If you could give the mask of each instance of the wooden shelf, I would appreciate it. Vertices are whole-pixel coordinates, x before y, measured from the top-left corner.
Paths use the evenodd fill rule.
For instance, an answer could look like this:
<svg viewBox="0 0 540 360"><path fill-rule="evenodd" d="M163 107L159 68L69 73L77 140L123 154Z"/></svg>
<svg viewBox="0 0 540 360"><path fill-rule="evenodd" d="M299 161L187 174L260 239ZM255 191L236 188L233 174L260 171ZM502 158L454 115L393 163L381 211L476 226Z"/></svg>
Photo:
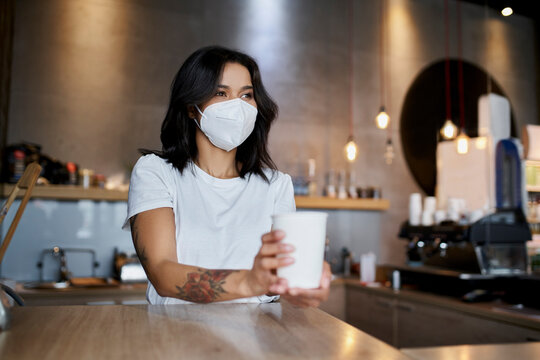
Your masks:
<svg viewBox="0 0 540 360"><path fill-rule="evenodd" d="M296 196L295 199L297 208L316 209L356 210L379 211L383 211L388 209L391 203L386 199L340 199L324 197Z"/></svg>
<svg viewBox="0 0 540 360"><path fill-rule="evenodd" d="M110 190L94 187L85 189L79 186L65 185L37 185L33 191L32 198L75 201L80 200L113 201L127 201L128 195L128 191L122 190ZM382 211L389 209L390 204L387 199L340 199L324 197L296 196L295 199L297 208L302 209L332 209L353 210ZM13 188L13 184L0 184L0 196L7 197Z"/></svg>
<svg viewBox="0 0 540 360"><path fill-rule="evenodd" d="M529 192L540 192L540 186L538 185L526 185L526 190Z"/></svg>
<svg viewBox="0 0 540 360"><path fill-rule="evenodd" d="M88 188L86 189L80 186L68 185L35 185L32 195L32 198L63 200L80 200L123 201L127 201L128 195L128 191L118 190L111 190L95 187ZM1 184L0 187L2 197L7 197L12 190L14 185L8 184Z"/></svg>

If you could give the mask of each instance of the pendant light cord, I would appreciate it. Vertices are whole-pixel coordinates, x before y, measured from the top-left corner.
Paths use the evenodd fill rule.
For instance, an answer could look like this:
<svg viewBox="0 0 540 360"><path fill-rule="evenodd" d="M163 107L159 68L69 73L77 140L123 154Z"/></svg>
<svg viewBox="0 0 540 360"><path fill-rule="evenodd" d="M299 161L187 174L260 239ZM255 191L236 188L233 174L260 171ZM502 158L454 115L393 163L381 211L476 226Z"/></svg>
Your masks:
<svg viewBox="0 0 540 360"><path fill-rule="evenodd" d="M388 59L387 44L388 37L387 32L387 23L386 19L387 13L387 0L380 0L380 24L381 28L380 35L380 66L381 98L381 105L385 107L385 110L388 114L391 107L390 98L388 95L388 90L390 87L390 78L388 74L387 57ZM387 127L387 142L391 141L392 121L389 121Z"/></svg>
<svg viewBox="0 0 540 360"><path fill-rule="evenodd" d="M457 25L458 47L458 73L459 97L460 119L460 126L462 130L465 128L465 120L464 87L463 72L462 49L461 12L461 0L456 0L457 14Z"/></svg>
<svg viewBox="0 0 540 360"><path fill-rule="evenodd" d="M488 0L485 0L484 6L485 18L486 28L486 32L485 30L486 37L485 41L489 49L489 15ZM490 58L489 53L486 59L487 89L487 94L489 94L492 92L491 75L490 77L489 60Z"/></svg>
<svg viewBox="0 0 540 360"><path fill-rule="evenodd" d="M383 61L384 53L384 0L379 0L380 8L380 25L379 48L379 59L380 93L380 103L383 107L385 103L385 84L384 71L385 73L384 64L384 59Z"/></svg>
<svg viewBox="0 0 540 360"><path fill-rule="evenodd" d="M353 1L355 0L349 0L349 32L349 69L350 75L349 106L349 135L352 139L353 135L353 99L354 81L353 58L353 19L354 21L353 14L354 10Z"/></svg>
<svg viewBox="0 0 540 360"><path fill-rule="evenodd" d="M446 111L446 118L451 121L452 114L451 107L451 100L450 83L451 79L450 74L449 48L449 15L448 0L444 0L444 7L445 39L445 89Z"/></svg>

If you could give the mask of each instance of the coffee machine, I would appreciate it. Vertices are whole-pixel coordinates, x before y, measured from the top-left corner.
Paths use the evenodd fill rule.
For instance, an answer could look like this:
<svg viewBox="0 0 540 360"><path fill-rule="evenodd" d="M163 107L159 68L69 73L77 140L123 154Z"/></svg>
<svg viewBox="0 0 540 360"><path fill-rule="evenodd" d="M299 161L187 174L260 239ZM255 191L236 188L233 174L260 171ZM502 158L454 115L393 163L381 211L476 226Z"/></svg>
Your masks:
<svg viewBox="0 0 540 360"><path fill-rule="evenodd" d="M494 212L483 217L471 224L462 224L450 221L431 226L411 226L407 221L402 224L398 237L408 241L407 248L408 266L424 266L450 270L471 276L480 275L488 276L526 274L528 269L528 260L526 242L533 239L524 212L524 184L522 164L518 143L512 139L504 139L497 144L495 177L496 189L496 208Z"/></svg>

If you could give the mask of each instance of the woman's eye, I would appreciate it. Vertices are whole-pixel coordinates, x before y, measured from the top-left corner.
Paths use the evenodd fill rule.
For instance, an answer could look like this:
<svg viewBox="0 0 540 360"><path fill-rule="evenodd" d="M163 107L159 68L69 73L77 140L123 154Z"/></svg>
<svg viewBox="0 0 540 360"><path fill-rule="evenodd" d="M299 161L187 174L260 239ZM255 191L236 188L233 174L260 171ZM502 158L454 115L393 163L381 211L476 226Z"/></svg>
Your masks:
<svg viewBox="0 0 540 360"><path fill-rule="evenodd" d="M247 94L243 94L241 97L245 99L251 99L253 98L253 94L251 93L245 93Z"/></svg>
<svg viewBox="0 0 540 360"><path fill-rule="evenodd" d="M220 91L216 92L215 96L226 96L226 93L223 91Z"/></svg>

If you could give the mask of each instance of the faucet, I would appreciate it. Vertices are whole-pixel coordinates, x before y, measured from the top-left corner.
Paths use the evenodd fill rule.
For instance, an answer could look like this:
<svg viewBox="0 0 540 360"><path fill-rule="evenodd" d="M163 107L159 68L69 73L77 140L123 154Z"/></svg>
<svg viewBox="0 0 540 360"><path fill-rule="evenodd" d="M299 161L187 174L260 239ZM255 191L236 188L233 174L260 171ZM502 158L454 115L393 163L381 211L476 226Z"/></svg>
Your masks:
<svg viewBox="0 0 540 360"><path fill-rule="evenodd" d="M37 264L37 266L40 270L40 282L44 282L43 275L43 269L44 259L46 255L51 255L55 258L59 259L60 266L59 269L59 278L58 282L67 282L71 279L72 275L67 266L67 261L66 252L78 252L89 253L92 257L91 262L92 272L92 276L96 277L95 270L98 266L99 268L99 263L96 259L96 254L93 249L71 248L65 248L56 246L51 249L44 249L42 252L40 261Z"/></svg>
<svg viewBox="0 0 540 360"><path fill-rule="evenodd" d="M51 249L43 250L40 262L36 265L40 268L40 281L43 282L43 261L45 255L49 254L56 258L59 258L60 265L59 272L59 278L57 282L68 282L71 275L67 267L67 262L65 253L65 249L56 246Z"/></svg>
<svg viewBox="0 0 540 360"><path fill-rule="evenodd" d="M67 267L67 263L66 259L65 252L62 248L57 247L53 247L53 254L54 256L58 256L60 258L59 281L60 282L65 282L69 281L70 275L71 275Z"/></svg>

